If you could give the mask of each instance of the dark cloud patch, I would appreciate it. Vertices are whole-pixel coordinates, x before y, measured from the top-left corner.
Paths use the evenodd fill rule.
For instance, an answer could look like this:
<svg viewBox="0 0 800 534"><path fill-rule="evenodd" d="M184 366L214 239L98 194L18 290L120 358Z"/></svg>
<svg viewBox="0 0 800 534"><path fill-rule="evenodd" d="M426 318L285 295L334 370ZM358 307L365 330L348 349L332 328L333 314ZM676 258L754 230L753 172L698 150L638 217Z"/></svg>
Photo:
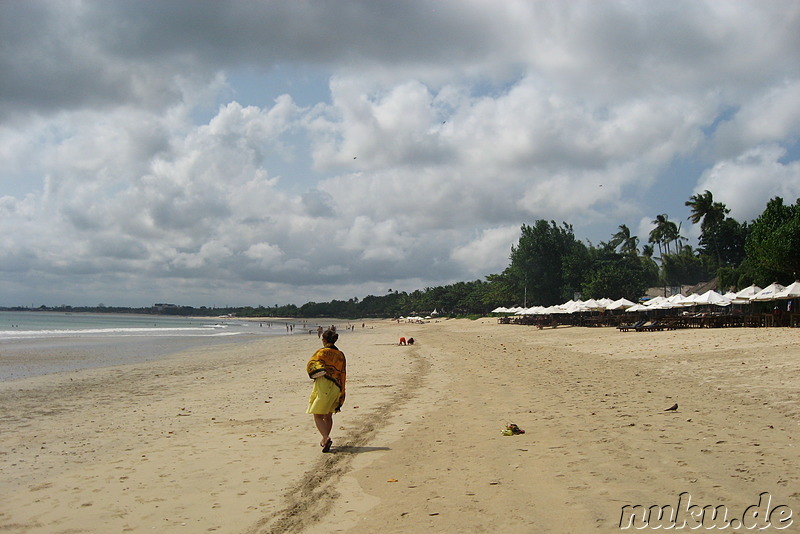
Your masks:
<svg viewBox="0 0 800 534"><path fill-rule="evenodd" d="M268 71L275 65L290 62L337 67L360 64L433 65L442 60L452 64L484 62L495 53L499 28L485 24L489 6L456 2L333 2L210 2L149 0L132 2L0 2L0 72L0 119L18 112L48 113L63 109L131 104L157 110L181 97L176 77L210 81L217 71L245 67Z"/></svg>
<svg viewBox="0 0 800 534"><path fill-rule="evenodd" d="M466 59L484 55L493 48L496 28L486 24L485 15L491 12L487 6L457 2L437 2L435 6L423 0L414 0L400 3L387 1L362 2L308 1L278 2L246 1L227 3L209 2L201 6L190 0L165 2L151 0L136 2L97 2L86 16L87 23L96 28L99 40L121 57L148 58L159 53L174 57L200 57L209 62L226 65L247 62L267 66L276 62L335 63L370 60L378 62L416 61L424 63L444 57Z"/></svg>
<svg viewBox="0 0 800 534"><path fill-rule="evenodd" d="M302 196L302 202L307 214L312 217L336 217L336 212L332 196L327 192L316 189L305 192Z"/></svg>
<svg viewBox="0 0 800 534"><path fill-rule="evenodd" d="M69 2L33 2L0 2L0 73L0 120L25 112L50 113L66 109L101 108L130 103L148 107L158 106L177 98L178 94L167 71L161 71L157 65L125 61L111 54L98 39L97 27L87 23L87 12L91 13L92 5ZM173 74L184 69L172 69ZM104 24L114 24L107 19Z"/></svg>

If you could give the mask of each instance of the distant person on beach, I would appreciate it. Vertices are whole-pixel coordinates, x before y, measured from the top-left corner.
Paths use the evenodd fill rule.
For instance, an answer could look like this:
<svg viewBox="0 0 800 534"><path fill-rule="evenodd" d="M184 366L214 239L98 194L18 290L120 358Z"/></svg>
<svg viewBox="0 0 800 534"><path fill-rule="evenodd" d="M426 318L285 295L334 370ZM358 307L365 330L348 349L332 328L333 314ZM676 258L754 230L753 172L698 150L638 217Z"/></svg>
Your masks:
<svg viewBox="0 0 800 534"><path fill-rule="evenodd" d="M323 332L323 328L322 326L318 326L317 331L318 335L318 339L319 337L321 339Z"/></svg>
<svg viewBox="0 0 800 534"><path fill-rule="evenodd" d="M409 345L413 345L415 341L413 337L411 337L407 340L407 344Z"/></svg>
<svg viewBox="0 0 800 534"><path fill-rule="evenodd" d="M346 360L344 353L336 347L335 343L338 339L338 334L331 330L326 330L321 336L323 347L315 352L307 364L307 372L310 378L314 380L314 385L309 400L307 413L313 414L315 424L321 435L320 445L323 452L329 452L332 442L330 436L333 426L333 413L338 413L345 400Z"/></svg>
<svg viewBox="0 0 800 534"><path fill-rule="evenodd" d="M773 321L774 326L782 326L782 322L781 319L782 313L778 305L775 305L773 309Z"/></svg>
<svg viewBox="0 0 800 534"><path fill-rule="evenodd" d="M406 339L405 337L401 337L399 343L400 346L406 345Z"/></svg>

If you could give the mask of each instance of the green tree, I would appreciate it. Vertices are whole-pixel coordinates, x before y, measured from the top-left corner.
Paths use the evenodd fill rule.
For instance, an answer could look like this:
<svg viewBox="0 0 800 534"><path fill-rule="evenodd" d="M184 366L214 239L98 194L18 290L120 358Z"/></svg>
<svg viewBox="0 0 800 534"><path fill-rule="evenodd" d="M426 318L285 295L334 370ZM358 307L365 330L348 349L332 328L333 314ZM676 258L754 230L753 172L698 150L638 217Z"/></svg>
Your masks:
<svg viewBox="0 0 800 534"><path fill-rule="evenodd" d="M721 245L721 230L727 214L731 211L724 204L713 200L713 194L707 190L703 193L692 195L685 205L691 208L691 213L688 219L694 224L700 224L701 232L699 241L705 252L716 258L718 266L723 264Z"/></svg>
<svg viewBox="0 0 800 534"><path fill-rule="evenodd" d="M685 202L686 206L690 207L692 212L688 219L694 224L700 223L701 227L701 232L705 233L711 231L722 222L730 210L722 203L713 201L713 194L707 190L703 192L705 193L692 195L689 200Z"/></svg>
<svg viewBox="0 0 800 534"><path fill-rule="evenodd" d="M732 218L725 218L720 225L716 228L713 239L716 256L722 266L738 266L745 258L745 246L746 240L749 230L747 223L740 223Z"/></svg>
<svg viewBox="0 0 800 534"><path fill-rule="evenodd" d="M658 247L659 256L663 256L663 251L662 246L664 239L664 229L663 222L666 215L659 215L651 222L656 225L650 232L648 242L649 243Z"/></svg>
<svg viewBox="0 0 800 534"><path fill-rule="evenodd" d="M651 231L649 235L649 243L658 245L660 257L671 253L671 249L670 244L675 243L675 252L679 252L681 248L681 240L686 239L680 233L680 226L676 225L674 222L670 221L667 214L661 214L651 221L655 226Z"/></svg>
<svg viewBox="0 0 800 534"><path fill-rule="evenodd" d="M585 246L575 239L572 227L564 222L560 227L553 221L537 220L532 226L526 225L521 226L521 236L517 245L512 247L510 258L511 263L503 273L507 285L517 296L516 302L521 301L525 293L528 301L543 305L553 305L564 301L571 297L573 292L580 287L576 285L575 274L578 269L572 260L585 254Z"/></svg>
<svg viewBox="0 0 800 534"><path fill-rule="evenodd" d="M758 277L760 284L769 283L776 280L786 283L793 281L800 271L800 198L792 205L784 205L782 197L775 197L769 201L765 210L751 225L745 242L745 250L747 257L748 266Z"/></svg>
<svg viewBox="0 0 800 534"><path fill-rule="evenodd" d="M649 242L657 245L659 249L659 255L662 256L670 253L670 249L669 245L674 235L677 234L677 229L672 227L676 226L668 218L668 214L661 214L651 221L655 226L649 235Z"/></svg>
<svg viewBox="0 0 800 534"><path fill-rule="evenodd" d="M644 283L645 283L645 288L658 285L660 281L660 269L658 264L653 260L652 255L637 256L641 265L641 269Z"/></svg>
<svg viewBox="0 0 800 534"><path fill-rule="evenodd" d="M695 253L691 246L685 246L678 254L669 254L662 257L662 267L664 282L670 285L694 284L710 277L708 272L700 258Z"/></svg>
<svg viewBox="0 0 800 534"><path fill-rule="evenodd" d="M624 224L618 226L618 232L615 233L609 243L614 250L619 249L620 252L624 254L638 254L639 237L631 235L630 229Z"/></svg>
<svg viewBox="0 0 800 534"><path fill-rule="evenodd" d="M629 253L621 254L611 251L604 247L590 249L590 254L593 260L592 267L584 272L582 288L584 297L591 298L601 298L606 297L614 299L624 297L630 300L636 300L643 295L647 287L657 279L658 268L650 258L648 263L641 260L645 259ZM650 269L650 263L655 270Z"/></svg>
<svg viewBox="0 0 800 534"><path fill-rule="evenodd" d="M681 241L684 239L680 232L680 225L676 225L673 221L666 220L665 225L664 223L663 237L666 247L667 255L673 252L669 245L675 243L674 253L679 253L682 247Z"/></svg>
<svg viewBox="0 0 800 534"><path fill-rule="evenodd" d="M485 297L487 305L487 309L493 309L499 306L511 306L522 305L524 296L519 293L515 282L508 273L508 269L501 274L491 274L486 277L488 289L485 293Z"/></svg>

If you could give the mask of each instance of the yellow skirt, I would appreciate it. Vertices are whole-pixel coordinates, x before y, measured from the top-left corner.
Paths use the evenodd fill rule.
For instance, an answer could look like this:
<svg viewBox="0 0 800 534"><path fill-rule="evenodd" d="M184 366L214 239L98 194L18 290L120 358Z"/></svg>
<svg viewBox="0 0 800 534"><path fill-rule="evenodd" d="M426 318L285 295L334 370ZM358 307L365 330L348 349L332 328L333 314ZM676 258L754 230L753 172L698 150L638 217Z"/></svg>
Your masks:
<svg viewBox="0 0 800 534"><path fill-rule="evenodd" d="M315 378L313 389L309 399L309 405L306 413L311 414L333 414L338 404L340 393L339 387L332 381L324 377Z"/></svg>

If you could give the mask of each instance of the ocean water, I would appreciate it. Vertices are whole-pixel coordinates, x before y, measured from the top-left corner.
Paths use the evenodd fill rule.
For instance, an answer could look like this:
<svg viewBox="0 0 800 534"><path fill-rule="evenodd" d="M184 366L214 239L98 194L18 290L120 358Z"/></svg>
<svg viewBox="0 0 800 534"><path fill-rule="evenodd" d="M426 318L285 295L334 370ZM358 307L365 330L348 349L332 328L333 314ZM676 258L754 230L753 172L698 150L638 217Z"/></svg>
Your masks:
<svg viewBox="0 0 800 534"><path fill-rule="evenodd" d="M123 314L97 314L42 312L0 312L0 382L53 373L155 360L196 347L253 341L268 336L304 333L305 324L276 321L244 321L231 318L208 318Z"/></svg>
<svg viewBox="0 0 800 534"><path fill-rule="evenodd" d="M199 336L203 337L249 335L274 335L286 333L285 322L264 321L260 322L238 320L231 318L161 316L157 315L69 313L46 312L0 312L0 342L6 340L63 337L92 337L112 335L121 336Z"/></svg>

